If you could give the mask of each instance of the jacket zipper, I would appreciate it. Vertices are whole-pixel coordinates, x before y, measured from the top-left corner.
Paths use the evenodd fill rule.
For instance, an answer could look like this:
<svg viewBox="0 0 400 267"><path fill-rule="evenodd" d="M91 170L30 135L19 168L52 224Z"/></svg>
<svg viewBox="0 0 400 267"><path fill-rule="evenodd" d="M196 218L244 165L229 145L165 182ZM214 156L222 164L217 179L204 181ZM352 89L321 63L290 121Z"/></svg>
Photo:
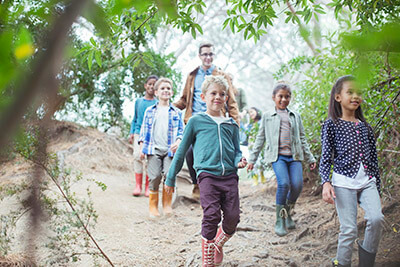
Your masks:
<svg viewBox="0 0 400 267"><path fill-rule="evenodd" d="M222 123L221 123L219 124L218 125L218 134L220 146L220 160L222 167L222 176L223 176L225 172L225 168L222 160L222 142L221 138L220 129Z"/></svg>

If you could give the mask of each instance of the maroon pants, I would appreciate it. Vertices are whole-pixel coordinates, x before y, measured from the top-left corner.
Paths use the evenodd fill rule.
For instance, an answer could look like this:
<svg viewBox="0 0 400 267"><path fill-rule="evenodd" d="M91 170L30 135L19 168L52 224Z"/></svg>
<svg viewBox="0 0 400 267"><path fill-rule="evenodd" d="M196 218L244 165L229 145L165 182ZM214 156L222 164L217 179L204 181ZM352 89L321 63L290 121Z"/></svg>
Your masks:
<svg viewBox="0 0 400 267"><path fill-rule="evenodd" d="M201 233L204 238L211 240L215 238L219 224L221 220L221 210L223 214L222 227L226 234L231 235L235 232L240 216L239 192L238 187L238 177L236 173L225 176L216 176L205 172L201 172L198 177L198 182L200 190L200 200L203 211L202 229Z"/></svg>

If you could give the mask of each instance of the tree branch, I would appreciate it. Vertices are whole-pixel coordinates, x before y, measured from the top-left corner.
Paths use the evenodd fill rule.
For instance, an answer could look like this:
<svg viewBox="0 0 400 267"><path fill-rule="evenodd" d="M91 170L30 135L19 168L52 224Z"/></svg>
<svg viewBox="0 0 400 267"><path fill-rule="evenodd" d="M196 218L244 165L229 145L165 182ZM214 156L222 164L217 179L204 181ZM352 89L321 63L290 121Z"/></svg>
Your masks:
<svg viewBox="0 0 400 267"><path fill-rule="evenodd" d="M306 31L306 29L302 23L301 24L300 20L297 15L296 12L293 7L289 1L286 1L286 3L289 9L293 15L294 16L299 19L299 25L300 31ZM311 50L314 56L316 56L317 52L316 52L314 44L311 41L309 37L303 36L303 38Z"/></svg>

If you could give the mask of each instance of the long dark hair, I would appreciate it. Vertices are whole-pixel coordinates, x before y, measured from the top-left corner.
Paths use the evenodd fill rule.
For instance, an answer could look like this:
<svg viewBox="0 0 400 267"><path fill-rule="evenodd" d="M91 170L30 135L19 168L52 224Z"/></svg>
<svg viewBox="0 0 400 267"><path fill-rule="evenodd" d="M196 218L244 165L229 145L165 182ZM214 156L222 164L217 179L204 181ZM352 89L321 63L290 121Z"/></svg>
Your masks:
<svg viewBox="0 0 400 267"><path fill-rule="evenodd" d="M342 111L340 103L335 100L335 95L340 94L343 87L344 82L352 81L356 80L354 76L350 75L346 75L339 78L335 83L332 88L330 98L328 112L328 117L332 119L335 122L340 118L342 117ZM361 106L360 106L356 109L355 113L355 117L361 121L366 122L365 118L362 111Z"/></svg>
<svg viewBox="0 0 400 267"><path fill-rule="evenodd" d="M262 114L261 110L255 107L252 107L248 110L252 109L255 110L256 114L255 121L259 121L261 119L262 115Z"/></svg>

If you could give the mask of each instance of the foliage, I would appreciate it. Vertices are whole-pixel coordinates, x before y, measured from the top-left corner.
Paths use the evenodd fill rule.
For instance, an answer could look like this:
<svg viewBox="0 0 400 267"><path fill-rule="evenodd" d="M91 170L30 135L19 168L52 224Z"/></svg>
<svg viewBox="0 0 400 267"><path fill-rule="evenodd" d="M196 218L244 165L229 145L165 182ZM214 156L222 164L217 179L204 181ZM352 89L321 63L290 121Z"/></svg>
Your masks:
<svg viewBox="0 0 400 267"><path fill-rule="evenodd" d="M356 13L356 18L357 24L364 28L365 27L375 26L381 24L387 23L397 19L400 11L400 7L397 0L376 0L372 1L352 0L335 0L327 5L334 8L335 15L338 19L338 17L343 8L348 8L352 12Z"/></svg>
<svg viewBox="0 0 400 267"><path fill-rule="evenodd" d="M154 74L171 78L175 83L180 84L181 76L171 67L176 63L172 55L163 56L157 54L147 47L147 42L150 36L154 35L161 19L154 16L157 10L153 6L149 11L140 15L133 10L124 11L118 18L118 23L111 24L114 34L112 38L108 37L104 38L99 34L92 37L85 43L75 33L71 48L74 53L69 62L64 65L62 81L62 88L67 101L61 113L67 115L71 113L76 114L85 120L87 124L106 130L113 126L119 125L126 128L122 112L122 104L126 99L130 99L133 94L140 96L144 91L144 84L147 77ZM146 51L141 50L142 46L146 47ZM110 17L116 17L112 12ZM97 109L101 112L92 112ZM91 112L86 112L91 108Z"/></svg>
<svg viewBox="0 0 400 267"><path fill-rule="evenodd" d="M246 40L252 38L256 41L260 40L261 36L267 33L266 28L274 25L274 20L283 12L286 16L286 22L292 22L296 24L300 24L303 22L308 23L313 16L317 20L319 14L326 14L322 6L314 1L305 1L297 0L292 3L288 1L284 1L284 5L288 6L289 10L281 7L283 1L273 0L239 0L226 0L226 4L231 4L231 8L227 12L228 17L223 24L223 29L229 25L232 32L239 32L243 31L243 35ZM297 9L293 12L290 8Z"/></svg>
<svg viewBox="0 0 400 267"><path fill-rule="evenodd" d="M331 39L331 45L323 50L315 57L299 57L291 60L276 73L276 79L280 79L286 74L292 75L300 72L304 77L296 86L294 103L301 113L309 142L314 155L321 155L320 135L322 123L327 117L327 112L331 89L336 79L343 75L354 74L360 80L364 80L364 92L362 109L368 121L374 129L377 137L377 149L379 153L381 171L384 185L389 190L393 185L393 174L400 175L400 169L395 162L399 159L398 147L400 128L396 118L399 116L400 69L391 62L396 62L398 55L386 52L374 51L367 52L349 51L347 46ZM368 73L363 72L366 64L368 68Z"/></svg>
<svg viewBox="0 0 400 267"><path fill-rule="evenodd" d="M138 79L132 75L133 71L141 77L150 75L154 73L171 78L176 84L180 84L180 77L173 69L174 60L171 55L163 56L152 52L148 45L149 39L156 34L158 28L162 22L171 23L185 32L190 30L195 37L196 32L201 32L201 28L191 17L192 9L197 10L201 9L202 4L180 1L178 5L172 5L169 0L126 1L121 0L105 1L91 1L90 5L70 32L70 45L66 54L66 59L62 70L57 77L62 85L59 94L59 108L67 112L73 110L82 116L86 115L80 107L92 105L92 100L98 98L99 109L102 110L101 123L106 129L123 121L122 116L121 101L134 94L139 95L143 90L143 78ZM19 84L29 74L37 56L40 52L44 52L43 42L52 26L53 21L66 10L66 4L60 0L35 1L29 0L7 1L0 6L1 21L0 36L0 69L2 74L0 78L0 111L6 110L15 98Z"/></svg>
<svg viewBox="0 0 400 267"><path fill-rule="evenodd" d="M33 162L36 164L40 164L47 174L40 186L40 200L43 212L46 219L45 223L48 235L44 240L42 249L45 248L49 249L49 254L41 264L52 265L66 264L70 262L75 262L80 260L82 255L86 254L92 256L94 261L101 257L100 253L92 243L89 237L82 228L94 229L98 217L93 205L90 187L86 187L86 197L78 197L75 190L77 185L84 180L81 173L75 173L69 169L60 169L60 164L56 154L48 154L44 163ZM22 218L28 215L29 207L27 204L27 192L31 190L34 185L29 184L25 181L18 182L14 182L0 187L0 201L4 202L9 200L11 197L16 198L21 205L19 207L1 215L0 250L0 255L6 255L11 249L10 245L15 237L16 224ZM25 135L20 135L15 144L16 151L22 158L22 160L34 161L34 156L37 151L38 142L37 137L38 132L36 127L30 126ZM96 184L104 191L108 187L104 184L92 179L86 179ZM73 211L71 208L67 203L73 204Z"/></svg>

